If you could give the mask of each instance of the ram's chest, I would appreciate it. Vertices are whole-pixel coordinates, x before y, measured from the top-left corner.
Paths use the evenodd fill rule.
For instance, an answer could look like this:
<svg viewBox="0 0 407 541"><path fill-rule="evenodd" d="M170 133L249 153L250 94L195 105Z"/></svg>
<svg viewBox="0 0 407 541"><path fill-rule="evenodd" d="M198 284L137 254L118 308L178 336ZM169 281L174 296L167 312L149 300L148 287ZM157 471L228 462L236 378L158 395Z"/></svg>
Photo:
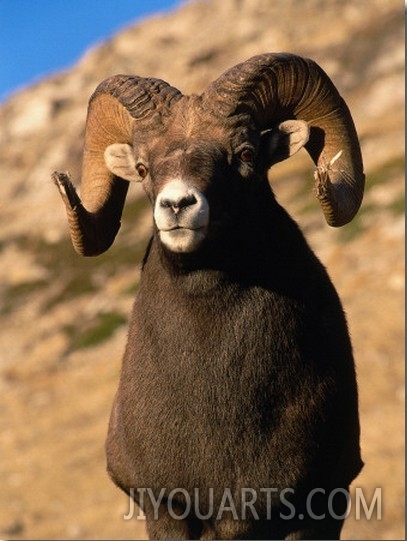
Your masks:
<svg viewBox="0 0 407 541"><path fill-rule="evenodd" d="M270 399L263 391L275 385L281 385L281 369L283 365L289 381L291 373L286 364L295 366L301 356L302 323L301 309L291 301L257 287L241 288L223 286L209 295L182 296L175 291L171 295L168 289L165 296L159 295L136 307L136 315L134 323L134 338L130 335L135 351L134 361L137 365L137 373L147 371L156 384L163 388L163 394L173 397L190 394L189 411L225 401L229 403L231 410L236 397L243 403L246 397L253 402ZM140 298L140 303L146 299Z"/></svg>
<svg viewBox="0 0 407 541"><path fill-rule="evenodd" d="M150 474L148 462L160 464L160 483L173 482L172 472L182 472L186 479L195 479L198 483L200 472L213 472L214 480L227 473L237 483L248 481L246 475L255 476L264 467L264 475L268 475L270 453L282 457L294 445L304 420L299 420L300 425L284 439L274 437L280 430L288 411L286 405L290 401L293 406L301 399L302 385L297 382L300 353L298 341L299 328L294 313L298 308L275 296L255 288L251 290L224 290L221 297L214 296L211 301L196 297L194 304L171 303L169 294L160 300L159 295L141 308L138 303L129 338L129 344L124 364L120 391L122 416L128 420L133 417L134 435L126 431L129 447L137 452L137 471L146 459L142 470L156 480L157 468ZM238 480L240 468L247 462L257 465L253 472L245 466L245 480ZM230 449L235 449L235 459L231 462ZM258 458L265 455L264 465ZM201 482L210 485L210 478ZM275 474L279 478L278 467Z"/></svg>
<svg viewBox="0 0 407 541"><path fill-rule="evenodd" d="M249 287L223 286L199 295L185 295L161 282L159 289L166 286L165 295L151 288L140 290L133 314L118 396L119 435L113 439L121 442L133 459L131 470L135 483L159 483L164 487L180 481L188 488L187 483L192 482L208 486L220 479L243 486L256 486L258 475L283 483L289 475L295 481L303 467L303 454L297 451L312 442L319 400L318 387L321 377L312 370L313 359L309 359L304 327L307 318L303 306L293 300L257 286ZM306 460L313 460L311 450Z"/></svg>

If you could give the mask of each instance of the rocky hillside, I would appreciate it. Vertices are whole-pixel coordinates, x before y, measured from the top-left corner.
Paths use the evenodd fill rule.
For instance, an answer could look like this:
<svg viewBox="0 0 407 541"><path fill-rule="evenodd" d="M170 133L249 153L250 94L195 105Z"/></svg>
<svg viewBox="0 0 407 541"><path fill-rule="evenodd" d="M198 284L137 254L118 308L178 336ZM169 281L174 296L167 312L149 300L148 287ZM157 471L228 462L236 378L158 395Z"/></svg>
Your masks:
<svg viewBox="0 0 407 541"><path fill-rule="evenodd" d="M353 222L339 231L326 227L312 192L312 165L305 152L272 170L271 180L279 199L301 225L315 250L327 267L343 301L348 316L357 362L360 391L363 454L366 466L353 486L363 488L369 504L375 489L382 488L382 519L357 520L354 505L344 530L345 539L404 539L404 326L404 13L398 0L309 0L302 4L294 0L202 0L185 4L178 10L131 27L87 53L77 65L12 97L0 109L0 172L2 179L0 226L0 434L2 490L0 496L0 536L12 539L130 539L145 536L142 522L124 520L128 503L105 474L103 445L111 401L115 391L126 334L126 323L137 286L140 260L151 228L151 217L139 186L132 186L120 233L109 253L94 259L82 259L73 252L68 237L64 210L49 176L54 169L69 169L78 180L87 101L95 86L109 74L124 73L161 77L186 92L199 91L226 68L254 54L269 51L289 51L313 58L329 73L350 106L360 137L367 176L366 196L361 212Z"/></svg>

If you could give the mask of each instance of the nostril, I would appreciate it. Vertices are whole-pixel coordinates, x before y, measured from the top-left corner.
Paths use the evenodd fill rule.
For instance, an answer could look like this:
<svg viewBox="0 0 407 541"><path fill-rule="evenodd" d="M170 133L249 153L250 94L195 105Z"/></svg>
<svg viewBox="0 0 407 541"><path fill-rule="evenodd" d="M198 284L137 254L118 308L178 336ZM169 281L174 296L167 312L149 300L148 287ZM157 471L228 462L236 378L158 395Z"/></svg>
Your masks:
<svg viewBox="0 0 407 541"><path fill-rule="evenodd" d="M191 206L197 203L196 197L192 194L189 194L176 200L167 198L163 198L161 201L161 206L165 208L171 208L175 214L177 214L186 207Z"/></svg>
<svg viewBox="0 0 407 541"><path fill-rule="evenodd" d="M181 209L185 207L193 205L197 203L197 199L196 198L193 194L190 194L180 199L174 206L175 206Z"/></svg>

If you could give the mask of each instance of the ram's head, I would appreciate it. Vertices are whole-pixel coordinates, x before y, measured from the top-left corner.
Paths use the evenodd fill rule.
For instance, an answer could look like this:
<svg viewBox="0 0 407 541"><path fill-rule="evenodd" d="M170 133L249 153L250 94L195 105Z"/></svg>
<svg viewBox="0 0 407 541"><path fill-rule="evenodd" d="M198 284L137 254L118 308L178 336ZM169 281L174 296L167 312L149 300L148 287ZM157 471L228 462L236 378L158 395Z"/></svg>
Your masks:
<svg viewBox="0 0 407 541"><path fill-rule="evenodd" d="M271 165L288 157L304 146L316 164L315 189L327 222L334 227L350 222L358 210L363 196L364 182L363 166L357 136L349 110L331 81L319 66L310 60L289 54L264 54L252 58L232 68L207 87L201 95L185 96L175 88L160 80L119 75L110 78L99 85L90 100L87 120L80 199L67 174L55 173L54 177L66 206L73 244L78 252L84 255L98 255L110 247L117 233L129 182L142 182L154 208L155 224L164 247L174 252L194 252L226 216L230 216L236 206L236 196L243 200L253 187L267 181L266 172Z"/></svg>

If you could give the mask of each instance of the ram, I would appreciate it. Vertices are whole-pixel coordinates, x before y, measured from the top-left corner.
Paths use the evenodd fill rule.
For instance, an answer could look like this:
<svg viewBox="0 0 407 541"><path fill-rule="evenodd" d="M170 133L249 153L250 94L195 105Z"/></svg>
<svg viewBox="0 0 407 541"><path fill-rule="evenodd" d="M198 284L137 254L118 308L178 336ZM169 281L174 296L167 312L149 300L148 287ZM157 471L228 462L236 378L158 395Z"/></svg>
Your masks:
<svg viewBox="0 0 407 541"><path fill-rule="evenodd" d="M67 173L53 173L66 207L74 247L81 255L92 256L108 250L118 231L129 182L141 182L153 208L154 230L142 264L140 284L132 314L119 386L113 405L106 446L110 478L143 508L150 539L338 538L346 515L348 486L361 469L357 389L352 349L340 300L323 266L314 255L295 222L277 202L267 179L268 168L305 147L315 164L315 191L328 224L339 227L350 221L359 209L364 191L364 174L358 138L349 110L328 76L315 62L289 53L260 54L226 71L200 94L188 96L161 80L117 74L101 83L89 100L80 198Z"/></svg>

